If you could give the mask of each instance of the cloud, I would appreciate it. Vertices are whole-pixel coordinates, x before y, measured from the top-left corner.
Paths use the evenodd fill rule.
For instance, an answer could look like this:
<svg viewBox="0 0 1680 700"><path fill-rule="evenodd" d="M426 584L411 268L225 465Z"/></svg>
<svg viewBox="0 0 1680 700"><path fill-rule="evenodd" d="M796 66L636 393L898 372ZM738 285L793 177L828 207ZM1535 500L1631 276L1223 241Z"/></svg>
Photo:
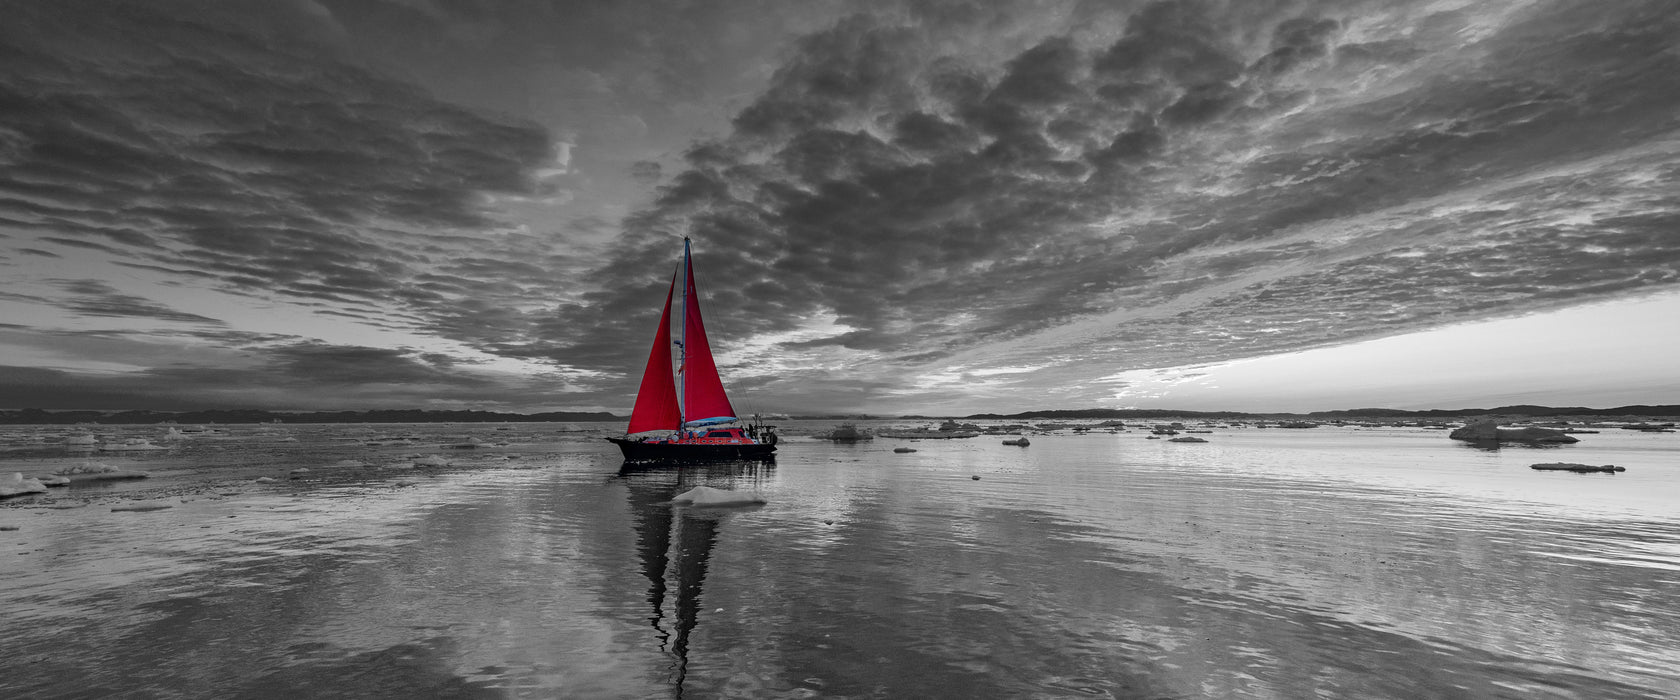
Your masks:
<svg viewBox="0 0 1680 700"><path fill-rule="evenodd" d="M0 367L0 387L10 406L52 409L131 409L186 410L210 408L328 409L501 407L515 409L552 404L553 396L567 390L565 382L545 377L511 376L477 368L444 354L402 349L330 344L277 336L226 333L214 339L229 347L184 346L147 334L120 333L48 335L0 330L0 344L25 343L46 351L74 350L85 364L88 359L104 359L99 371L41 367Z"/></svg>
<svg viewBox="0 0 1680 700"><path fill-rule="evenodd" d="M1654 3L1626 7L1574 32L1575 11L1563 5L1501 6L1443 14L1419 4L1161 2L1117 17L1110 35L1064 27L1004 57L942 53L973 25L883 14L853 17L803 39L760 98L738 113L733 136L695 147L654 206L632 217L615 259L591 279L601 289L569 308L545 336L553 354L601 369L632 365L610 350L644 345L682 233L696 237L697 268L706 292L714 346L787 331L817 314L832 313L850 332L802 342L800 348L838 345L872 353L880 371L925 372L931 361L999 353L994 362L1026 364L1036 352L1071 362L1118 361L1134 367L1188 364L1322 345L1593 300L1674 283L1675 249L1647 234L1673 214L1671 147L1651 148L1667 131L1676 95L1649 79L1680 61L1651 42L1678 19ZM1582 201L1638 202L1638 213L1564 226ZM1652 168L1652 180L1622 181L1615 174L1627 167Z"/></svg>
<svg viewBox="0 0 1680 700"><path fill-rule="evenodd" d="M15 229L36 232L38 242L102 253L139 269L176 269L207 280L194 282L252 295L319 299L344 305L398 299L423 316L433 307L448 309L448 299L411 293L413 281L469 244L459 235L507 227L500 214L486 205L485 194L538 195L537 170L552 163L556 148L541 128L445 104L409 85L360 69L318 50L319 31L340 32L329 12L314 3L242 3L242 11L177 2L15 7L3 32L9 58L0 70L0 102L10 116L3 139L8 166L0 174L0 215Z"/></svg>
<svg viewBox="0 0 1680 700"><path fill-rule="evenodd" d="M631 175L636 182L645 186L656 184L663 177L663 167L660 163L652 161L637 161L631 165Z"/></svg>
<svg viewBox="0 0 1680 700"><path fill-rule="evenodd" d="M137 296L120 293L108 284L98 280L62 280L60 286L72 296L60 304L64 309L88 316L154 320L220 326L225 325L223 321L200 315L178 311Z"/></svg>
<svg viewBox="0 0 1680 700"><path fill-rule="evenodd" d="M244 20L140 3L19 9L0 30L0 109L17 116L0 130L0 224L40 261L97 259L215 291L310 305L318 314L465 343L496 356L540 362L579 401L628 403L683 236L692 236L710 337L732 371L760 392L863 406L874 396L960 398L927 377L985 378L988 392L1102 389L1093 378L1133 369L1213 363L1618 297L1676 284L1677 146L1672 137L1680 12L1656 0L1587 8L1552 2L1473 3L1162 0L1136 3L864 3L788 42L762 85L731 109L725 132L698 138L679 158L629 148L604 168L600 134L554 139L537 125L456 106L412 85L355 66L334 34L389 25L499 51L557 18L543 5L486 7L425 3L239 8ZM583 40L549 57L580 89L543 96L545 113L627 114L626 104L699 104L706 45L655 31L634 69L615 70ZM264 346L265 377L343 381L349 393L387 391L348 379L355 368L453 396L518 389L473 381L467 355L325 343ZM515 222L508 211L580 190L595 172L654 189L654 200L618 220L604 208L543 230ZM84 284L45 301L79 313L213 324L154 301ZM623 4L589 15L623 38L660 5ZM788 17L768 6L683 19L727 44L741 12ZM673 129L675 108L639 110L642 129ZM450 39L439 17L470 29ZM636 81L584 80L636 72Z"/></svg>

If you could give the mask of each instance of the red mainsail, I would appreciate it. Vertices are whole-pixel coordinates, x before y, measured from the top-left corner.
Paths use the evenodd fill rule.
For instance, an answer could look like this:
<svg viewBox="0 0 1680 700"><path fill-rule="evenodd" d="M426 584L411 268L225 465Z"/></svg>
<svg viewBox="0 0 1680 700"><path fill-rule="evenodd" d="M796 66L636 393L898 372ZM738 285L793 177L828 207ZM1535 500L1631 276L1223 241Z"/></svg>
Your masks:
<svg viewBox="0 0 1680 700"><path fill-rule="evenodd" d="M685 266L685 320L683 339L686 355L685 360L683 394L683 419L690 425L725 422L735 420L736 414L724 390L710 350L700 312L688 242L685 238L684 262Z"/></svg>
<svg viewBox="0 0 1680 700"><path fill-rule="evenodd" d="M680 426L682 419L671 371L671 347L670 316L672 296L675 285L674 275L661 315L655 339L633 409L627 433L677 430Z"/></svg>

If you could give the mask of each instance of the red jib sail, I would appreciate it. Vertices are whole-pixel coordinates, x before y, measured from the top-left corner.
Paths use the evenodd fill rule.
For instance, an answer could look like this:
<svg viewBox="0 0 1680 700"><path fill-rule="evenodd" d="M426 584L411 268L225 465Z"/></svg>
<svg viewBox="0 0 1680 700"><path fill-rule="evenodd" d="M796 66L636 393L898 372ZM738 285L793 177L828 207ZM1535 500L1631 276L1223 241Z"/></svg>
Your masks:
<svg viewBox="0 0 1680 700"><path fill-rule="evenodd" d="M670 317L672 295L675 285L674 275L661 315L655 339L633 409L627 433L675 430L679 428L682 420L672 376Z"/></svg>
<svg viewBox="0 0 1680 700"><path fill-rule="evenodd" d="M683 402L684 418L689 425L735 421L736 415L722 385L709 346L701 317L687 241L685 238L685 323L683 337L686 353L684 372Z"/></svg>

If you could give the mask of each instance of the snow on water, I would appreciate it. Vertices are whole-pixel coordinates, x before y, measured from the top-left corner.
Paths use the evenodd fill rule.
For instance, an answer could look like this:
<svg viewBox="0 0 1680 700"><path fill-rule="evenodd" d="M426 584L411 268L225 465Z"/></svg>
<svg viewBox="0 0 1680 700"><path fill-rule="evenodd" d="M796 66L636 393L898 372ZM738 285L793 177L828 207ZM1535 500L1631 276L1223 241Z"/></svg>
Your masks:
<svg viewBox="0 0 1680 700"><path fill-rule="evenodd" d="M622 426L519 425L493 435L506 449L453 453L452 467L420 466L415 459L494 426L285 426L297 440L188 439L180 450L121 460L155 475L140 484L83 485L8 500L0 510L0 600L9 601L0 648L28 650L0 662L0 696L120 695L225 696L254 695L641 697L688 696L1087 697L1670 697L1680 694L1680 573L1680 441L1673 435L1607 432L1566 447L1481 451L1419 429L1225 430L1190 449L1135 433L1035 434L1027 451L984 439L841 444L785 440L776 464L620 471L617 450L599 438ZM54 445L6 455L0 472L43 473L78 461ZM765 498L752 509L671 507L676 497L703 488ZM1527 465L1551 460L1627 466L1621 474L1534 472Z"/></svg>

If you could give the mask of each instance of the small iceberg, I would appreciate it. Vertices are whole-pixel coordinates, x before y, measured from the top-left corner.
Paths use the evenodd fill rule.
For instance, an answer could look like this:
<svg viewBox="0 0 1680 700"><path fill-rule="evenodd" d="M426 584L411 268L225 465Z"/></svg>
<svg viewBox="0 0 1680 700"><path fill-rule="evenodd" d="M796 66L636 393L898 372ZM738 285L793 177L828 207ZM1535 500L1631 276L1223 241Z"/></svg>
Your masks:
<svg viewBox="0 0 1680 700"><path fill-rule="evenodd" d="M119 506L111 508L111 512L148 512L169 509L173 507L172 505L162 504L140 504L138 505Z"/></svg>
<svg viewBox="0 0 1680 700"><path fill-rule="evenodd" d="M815 434L811 437L815 439L839 442L853 442L873 440L873 435L866 431L858 429L854 424L844 423L828 432Z"/></svg>
<svg viewBox="0 0 1680 700"><path fill-rule="evenodd" d="M1566 444L1579 442L1579 439L1556 429L1534 426L1515 428L1500 427L1495 421L1488 419L1479 419L1449 433L1449 439L1485 443L1510 442L1543 443L1559 443Z"/></svg>
<svg viewBox="0 0 1680 700"><path fill-rule="evenodd" d="M61 475L95 474L119 471L117 467L100 462L87 461L75 466L61 468L53 473Z"/></svg>
<svg viewBox="0 0 1680 700"><path fill-rule="evenodd" d="M1591 465L1576 463L1559 463L1539 463L1530 465L1531 469L1538 470L1563 471L1570 471L1580 473L1591 473L1596 472L1613 473L1626 471L1626 468L1614 465Z"/></svg>
<svg viewBox="0 0 1680 700"><path fill-rule="evenodd" d="M1169 442L1180 443L1206 443L1209 441L1202 438L1190 436L1186 436L1184 437L1175 437L1168 440Z"/></svg>
<svg viewBox="0 0 1680 700"><path fill-rule="evenodd" d="M0 497L6 497L47 492L47 487L38 480L33 478L26 478L20 473L14 473L7 477L0 478Z"/></svg>
<svg viewBox="0 0 1680 700"><path fill-rule="evenodd" d="M699 486L673 498L671 502L675 504L686 504L701 507L716 507L755 505L767 503L764 499L753 494L702 486Z"/></svg>
<svg viewBox="0 0 1680 700"><path fill-rule="evenodd" d="M130 438L119 444L107 444L100 446L100 451L113 452L142 451L165 450L169 447L152 444L149 439L141 438Z"/></svg>
<svg viewBox="0 0 1680 700"><path fill-rule="evenodd" d="M85 462L82 464L57 470L55 474L68 477L75 477L70 481L100 481L149 478L149 472L124 470L114 466L98 462Z"/></svg>

